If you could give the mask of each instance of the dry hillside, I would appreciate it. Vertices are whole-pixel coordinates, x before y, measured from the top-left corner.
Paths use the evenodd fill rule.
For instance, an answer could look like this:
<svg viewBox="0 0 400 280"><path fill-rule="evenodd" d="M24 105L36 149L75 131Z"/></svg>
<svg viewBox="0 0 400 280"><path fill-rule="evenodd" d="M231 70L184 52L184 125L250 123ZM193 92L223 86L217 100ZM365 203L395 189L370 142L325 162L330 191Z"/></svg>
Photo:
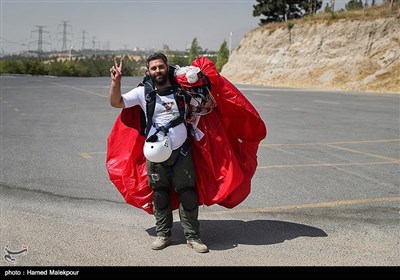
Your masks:
<svg viewBox="0 0 400 280"><path fill-rule="evenodd" d="M229 60L220 73L234 83L244 83L271 86L336 89L340 90L386 92L400 93L400 17L395 15L391 17L363 19L347 19L311 21L293 21L294 25L290 30L287 23L277 24L270 24L259 27L247 34L233 51Z"/></svg>

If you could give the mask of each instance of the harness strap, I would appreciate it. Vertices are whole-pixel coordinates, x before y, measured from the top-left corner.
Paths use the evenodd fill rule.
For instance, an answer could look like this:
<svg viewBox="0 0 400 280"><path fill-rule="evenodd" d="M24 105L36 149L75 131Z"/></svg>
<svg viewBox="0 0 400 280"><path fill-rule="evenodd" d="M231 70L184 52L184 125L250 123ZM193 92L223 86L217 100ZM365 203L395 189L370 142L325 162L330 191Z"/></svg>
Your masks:
<svg viewBox="0 0 400 280"><path fill-rule="evenodd" d="M189 150L189 138L186 139L186 140L179 149L179 154L176 159L174 163L170 166L167 166L168 171L167 172L169 176L172 176L173 174L173 167L184 158L188 154Z"/></svg>
<svg viewBox="0 0 400 280"><path fill-rule="evenodd" d="M169 131L169 129L178 125L182 123L183 122L181 118L175 118L174 120L170 121L167 125L163 126L157 124L153 124L153 128L154 127L156 128L156 132L153 134L157 134L160 131L162 131L166 136Z"/></svg>
<svg viewBox="0 0 400 280"><path fill-rule="evenodd" d="M153 87L148 83L144 83L145 88L146 108L147 120L146 125L145 135L148 135L152 126L156 128L158 131L162 131L166 134L169 128L176 126L181 123L188 125L184 121L186 118L186 105L188 101L186 99L187 95L182 93L180 88L174 87L159 91L153 89ZM166 93L169 94L173 93L176 101L179 112L180 117L171 121L168 125L164 126L164 128L161 126L157 127L156 124L153 124L153 117L155 108L156 98L156 94L165 95Z"/></svg>

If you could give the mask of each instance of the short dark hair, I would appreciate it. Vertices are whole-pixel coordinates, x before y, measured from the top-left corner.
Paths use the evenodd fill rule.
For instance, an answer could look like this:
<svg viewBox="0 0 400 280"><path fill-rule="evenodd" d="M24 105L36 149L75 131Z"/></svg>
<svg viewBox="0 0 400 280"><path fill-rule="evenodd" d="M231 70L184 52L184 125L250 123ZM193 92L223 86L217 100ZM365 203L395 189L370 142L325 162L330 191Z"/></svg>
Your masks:
<svg viewBox="0 0 400 280"><path fill-rule="evenodd" d="M160 52L155 52L157 53L154 53L150 55L146 58L146 65L148 69L149 63L150 61L158 59L162 59L165 64L168 65L168 61L166 55Z"/></svg>

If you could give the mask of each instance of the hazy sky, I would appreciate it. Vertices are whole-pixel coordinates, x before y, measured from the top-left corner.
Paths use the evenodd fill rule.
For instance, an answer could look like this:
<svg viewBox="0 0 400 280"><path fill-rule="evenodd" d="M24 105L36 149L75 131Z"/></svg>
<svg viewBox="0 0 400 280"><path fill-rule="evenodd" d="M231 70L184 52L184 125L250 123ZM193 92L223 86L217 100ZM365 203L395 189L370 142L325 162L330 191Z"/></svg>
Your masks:
<svg viewBox="0 0 400 280"><path fill-rule="evenodd" d="M253 7L258 2L251 0L150 0L144 1L132 0L5 0L1 0L1 46L2 52L9 53L38 49L39 33L39 26L42 26L42 47L44 51L53 50L61 50L63 46L63 26L66 21L66 48L82 49L83 43L85 48L107 49L119 49L150 48L161 49L164 44L173 50L183 50L196 38L201 48L217 51L224 40L234 48L241 40L246 33L257 27L261 17L252 17ZM336 0L336 8L344 7L348 0Z"/></svg>

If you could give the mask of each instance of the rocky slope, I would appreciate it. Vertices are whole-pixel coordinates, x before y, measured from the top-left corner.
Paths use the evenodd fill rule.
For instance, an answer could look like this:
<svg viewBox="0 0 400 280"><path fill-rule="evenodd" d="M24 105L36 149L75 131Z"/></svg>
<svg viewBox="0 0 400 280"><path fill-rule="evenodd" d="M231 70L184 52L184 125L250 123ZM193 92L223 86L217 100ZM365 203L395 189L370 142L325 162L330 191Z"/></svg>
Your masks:
<svg viewBox="0 0 400 280"><path fill-rule="evenodd" d="M248 33L231 53L228 63L224 65L221 74L234 83L245 83L272 86L279 86L303 88L325 88L341 90L385 92L400 93L400 17L395 17L365 20L343 20L319 22L294 22L294 26L289 30L287 24L261 26Z"/></svg>

